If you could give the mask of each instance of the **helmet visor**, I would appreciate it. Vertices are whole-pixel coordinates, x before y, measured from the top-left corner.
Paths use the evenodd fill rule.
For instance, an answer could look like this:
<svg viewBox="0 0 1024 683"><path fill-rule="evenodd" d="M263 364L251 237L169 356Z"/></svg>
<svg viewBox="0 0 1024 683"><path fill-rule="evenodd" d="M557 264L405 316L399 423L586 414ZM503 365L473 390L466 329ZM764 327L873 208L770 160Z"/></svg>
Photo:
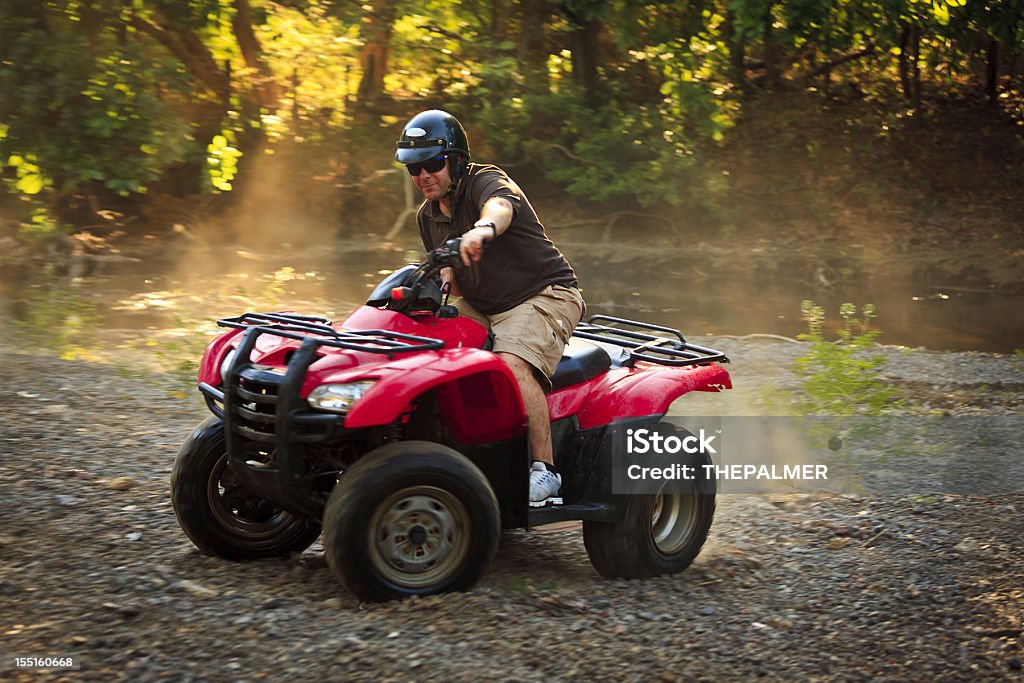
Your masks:
<svg viewBox="0 0 1024 683"><path fill-rule="evenodd" d="M426 148L399 148L396 153L395 160L404 165L419 163L427 161L445 153L446 149L445 146L432 145Z"/></svg>
<svg viewBox="0 0 1024 683"><path fill-rule="evenodd" d="M405 165L423 162L432 159L445 152L448 147L448 142L442 137L436 136L428 139L426 131L420 128L409 128L403 134L402 138L397 141L396 161Z"/></svg>

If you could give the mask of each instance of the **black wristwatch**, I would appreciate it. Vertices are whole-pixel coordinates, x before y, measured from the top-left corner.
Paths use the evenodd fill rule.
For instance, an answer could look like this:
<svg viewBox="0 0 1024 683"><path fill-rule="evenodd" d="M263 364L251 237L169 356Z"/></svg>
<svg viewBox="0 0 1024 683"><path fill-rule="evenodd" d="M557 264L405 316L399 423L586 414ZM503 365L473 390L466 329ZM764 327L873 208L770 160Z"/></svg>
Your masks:
<svg viewBox="0 0 1024 683"><path fill-rule="evenodd" d="M492 239L496 238L497 236L496 224L490 220L481 220L474 223L474 228L479 227L491 227L493 235Z"/></svg>

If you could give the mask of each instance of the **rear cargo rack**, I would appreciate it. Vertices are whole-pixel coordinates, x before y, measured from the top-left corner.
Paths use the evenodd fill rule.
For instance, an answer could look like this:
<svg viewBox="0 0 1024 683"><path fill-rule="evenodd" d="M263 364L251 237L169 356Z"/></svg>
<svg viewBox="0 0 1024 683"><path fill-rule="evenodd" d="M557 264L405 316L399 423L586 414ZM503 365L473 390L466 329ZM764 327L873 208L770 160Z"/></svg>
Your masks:
<svg viewBox="0 0 1024 683"><path fill-rule="evenodd" d="M700 365L715 362L726 363L730 361L723 352L689 343L678 330L642 322L602 315L594 315L587 322L578 324L572 336L617 346L627 350L631 361L644 361L662 365L673 366ZM671 336L658 335L650 332L666 333Z"/></svg>
<svg viewBox="0 0 1024 683"><path fill-rule="evenodd" d="M250 330L302 341L311 339L319 345L373 353L386 354L390 357L398 353L444 349L444 342L436 339L384 330L366 330L340 331L331 326L331 321L327 318L286 313L246 313L237 317L218 320L218 326Z"/></svg>

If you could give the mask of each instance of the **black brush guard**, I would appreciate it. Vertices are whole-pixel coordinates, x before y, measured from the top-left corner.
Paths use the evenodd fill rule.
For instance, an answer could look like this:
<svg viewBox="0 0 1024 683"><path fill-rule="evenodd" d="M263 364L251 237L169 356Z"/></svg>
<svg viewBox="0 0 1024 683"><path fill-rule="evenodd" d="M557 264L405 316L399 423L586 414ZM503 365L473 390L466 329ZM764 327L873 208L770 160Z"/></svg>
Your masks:
<svg viewBox="0 0 1024 683"><path fill-rule="evenodd" d="M445 346L441 340L381 330L339 331L330 326L331 320L315 316L247 313L238 317L219 320L217 325L245 330L233 359L225 371L221 389L202 382L198 385L211 411L224 420L226 449L232 471L248 490L280 505L292 513L319 522L322 515L323 501L312 495L318 474L307 472L303 446L345 439L344 415L309 411L300 394L308 369L320 356L318 349L323 346L387 355L441 349ZM299 340L302 344L290 355L284 373L254 365L249 359L257 341L264 334ZM267 450L273 450L275 463L271 465L247 457L246 442L267 443Z"/></svg>

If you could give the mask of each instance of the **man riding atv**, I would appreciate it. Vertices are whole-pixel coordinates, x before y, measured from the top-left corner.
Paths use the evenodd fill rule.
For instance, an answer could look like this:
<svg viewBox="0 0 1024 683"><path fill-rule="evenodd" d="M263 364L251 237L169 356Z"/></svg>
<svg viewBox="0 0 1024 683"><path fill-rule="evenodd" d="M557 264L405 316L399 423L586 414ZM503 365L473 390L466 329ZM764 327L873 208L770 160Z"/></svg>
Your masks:
<svg viewBox="0 0 1024 683"><path fill-rule="evenodd" d="M615 483L625 464L637 464L624 446L630 434L644 430L680 440L693 435L663 418L672 402L686 395L731 388L724 353L690 343L674 328L599 314L579 322L584 306L571 267L550 242L518 187L497 168L470 164L464 130L444 112L426 112L411 120L398 144L398 155L427 199L418 215L427 258L387 274L365 301L341 321L291 312L249 313L217 321L228 330L209 342L196 381L212 414L192 431L177 455L171 477L172 503L181 528L203 553L235 560L256 560L305 551L322 533L324 554L331 571L361 600L385 600L468 589L480 579L497 551L502 529L531 528L560 521L581 520L585 551L603 576L640 578L683 571L699 553L714 519L715 482L704 477L640 492ZM466 295L458 307L445 305L442 277ZM696 472L713 464L710 454L700 451L684 460Z"/></svg>
<svg viewBox="0 0 1024 683"><path fill-rule="evenodd" d="M558 495L562 481L553 461L549 410L544 388L551 389L550 380L573 331L582 318L585 307L572 266L549 239L534 209L519 186L500 167L472 163L466 130L454 116L441 110L428 110L415 115L406 125L397 144L396 160L405 165L425 199L416 216L422 241L428 253L454 237L461 237L461 267L444 269L440 277L460 299L455 304L461 314L483 323L493 334L493 351L509 365L518 383L528 420L531 455L529 498L531 507L560 502Z"/></svg>

